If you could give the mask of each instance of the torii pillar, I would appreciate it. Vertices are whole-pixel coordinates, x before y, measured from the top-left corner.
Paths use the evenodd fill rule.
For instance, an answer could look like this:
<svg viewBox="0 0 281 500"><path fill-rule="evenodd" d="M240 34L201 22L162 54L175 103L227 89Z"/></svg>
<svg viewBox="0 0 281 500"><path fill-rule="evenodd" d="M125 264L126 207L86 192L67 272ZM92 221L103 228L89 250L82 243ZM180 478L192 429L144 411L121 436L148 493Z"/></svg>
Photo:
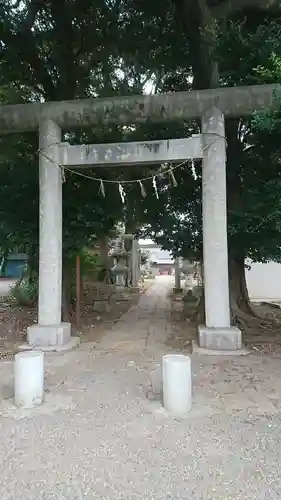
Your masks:
<svg viewBox="0 0 281 500"><path fill-rule="evenodd" d="M43 120L39 126L39 195L40 199L39 214L39 238L40 242L39 255L39 290L38 323L29 327L27 332L28 346L47 351L54 351L67 350L76 346L79 342L78 337L71 337L71 324L67 322L62 322L62 314L61 310L62 302L62 177L59 165L59 146L62 136L60 127L51 120Z"/></svg>
<svg viewBox="0 0 281 500"><path fill-rule="evenodd" d="M231 326L228 266L227 221L226 188L226 145L224 119L223 113L218 109L214 107L206 112L202 118L203 161L202 166L202 200L203 222L203 248L204 270L205 318L205 326L199 326L199 347L211 350L236 351L242 348L242 337L241 332L238 328Z"/></svg>

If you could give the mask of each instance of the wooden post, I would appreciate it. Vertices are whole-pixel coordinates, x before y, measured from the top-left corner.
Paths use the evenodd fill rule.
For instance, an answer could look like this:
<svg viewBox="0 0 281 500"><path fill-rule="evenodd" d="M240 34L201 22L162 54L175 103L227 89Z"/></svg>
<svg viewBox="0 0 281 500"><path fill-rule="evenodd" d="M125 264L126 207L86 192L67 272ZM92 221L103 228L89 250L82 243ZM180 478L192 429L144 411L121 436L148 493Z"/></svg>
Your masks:
<svg viewBox="0 0 281 500"><path fill-rule="evenodd" d="M80 259L80 255L77 255L76 258L76 327L78 331L80 327L80 311L81 291L81 272Z"/></svg>

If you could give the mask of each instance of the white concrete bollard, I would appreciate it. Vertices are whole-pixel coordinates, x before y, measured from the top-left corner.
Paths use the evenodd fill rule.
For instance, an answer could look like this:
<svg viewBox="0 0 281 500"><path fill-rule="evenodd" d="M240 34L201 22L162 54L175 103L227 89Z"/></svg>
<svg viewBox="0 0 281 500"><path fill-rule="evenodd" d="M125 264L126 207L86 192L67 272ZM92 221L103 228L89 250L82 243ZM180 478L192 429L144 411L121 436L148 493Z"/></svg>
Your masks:
<svg viewBox="0 0 281 500"><path fill-rule="evenodd" d="M163 404L165 409L174 416L183 416L191 410L192 398L191 366L191 359L187 356L179 354L173 354L169 355L162 356L163 397Z"/></svg>
<svg viewBox="0 0 281 500"><path fill-rule="evenodd" d="M26 408L31 408L42 404L44 397L44 352L27 351L16 354L15 359L14 397L16 406Z"/></svg>

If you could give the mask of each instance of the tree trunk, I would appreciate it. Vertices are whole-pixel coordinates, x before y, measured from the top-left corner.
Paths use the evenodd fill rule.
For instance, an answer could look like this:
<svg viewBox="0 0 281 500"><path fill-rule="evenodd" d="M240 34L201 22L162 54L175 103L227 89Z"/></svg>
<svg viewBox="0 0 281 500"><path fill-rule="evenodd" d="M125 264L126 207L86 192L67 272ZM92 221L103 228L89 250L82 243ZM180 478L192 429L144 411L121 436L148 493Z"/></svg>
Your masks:
<svg viewBox="0 0 281 500"><path fill-rule="evenodd" d="M73 271L68 261L67 263L64 263L63 268L62 292L62 320L66 322L70 322L73 310L72 303L72 281Z"/></svg>
<svg viewBox="0 0 281 500"><path fill-rule="evenodd" d="M193 79L193 88L197 90L219 87L219 75L218 64L215 53L217 38L217 30L216 19L212 16L212 12L206 0L174 0L177 16L183 27L184 32L189 48L192 67Z"/></svg>
<svg viewBox="0 0 281 500"><path fill-rule="evenodd" d="M194 79L193 84L193 88L198 90L219 87L219 70L216 52L218 29L218 25L212 8L210 8L206 0L174 0L177 10L178 17L180 17L183 24L184 32L189 45L193 75ZM238 172L240 168L240 156L237 158L237 151L241 154L241 145L237 133L237 128L239 121L231 119L226 119L226 133L228 146L227 151L227 159L228 167L227 184L228 202L228 208L235 209L239 200L239 177ZM250 304L245 277L244 259L235 260L231 259L229 264L230 296L231 309L234 311L233 318L235 323L239 311L246 314L253 314ZM198 303L197 320L202 321L205 315L204 293Z"/></svg>
<svg viewBox="0 0 281 500"><path fill-rule="evenodd" d="M32 244L28 252L28 280L30 284L33 284L36 278L36 275L38 279L39 269L39 252L38 245L36 244Z"/></svg>
<svg viewBox="0 0 281 500"><path fill-rule="evenodd" d="M234 323L243 319L247 321L256 322L260 323L262 319L263 322L267 321L271 321L272 320L258 314L258 312L254 310L253 306L251 304L248 292L245 273L245 264L244 259L232 259L229 264L230 292L230 297L231 309L233 316Z"/></svg>
<svg viewBox="0 0 281 500"><path fill-rule="evenodd" d="M196 311L192 316L191 319L199 325L204 325L205 323L205 302L204 287L202 287L202 294L199 299L197 306Z"/></svg>
<svg viewBox="0 0 281 500"><path fill-rule="evenodd" d="M246 279L245 274L245 265L244 258L230 260L229 265L229 276L230 298L230 302L232 310L240 310L248 314L252 314L252 309L250 303L247 287Z"/></svg>
<svg viewBox="0 0 281 500"><path fill-rule="evenodd" d="M100 255L102 262L103 263L105 272L103 274L103 280L107 283L109 283L110 279L109 277L110 271L109 257L109 253L108 236L104 233L99 239Z"/></svg>

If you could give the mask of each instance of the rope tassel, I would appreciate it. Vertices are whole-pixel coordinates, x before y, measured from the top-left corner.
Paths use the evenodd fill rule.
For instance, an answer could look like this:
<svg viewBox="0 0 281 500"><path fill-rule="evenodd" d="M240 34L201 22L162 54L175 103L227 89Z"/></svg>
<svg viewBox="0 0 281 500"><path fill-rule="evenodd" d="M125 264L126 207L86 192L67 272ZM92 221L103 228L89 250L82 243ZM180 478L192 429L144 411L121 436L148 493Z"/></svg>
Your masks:
<svg viewBox="0 0 281 500"><path fill-rule="evenodd" d="M173 169L169 170L169 175L170 175L173 187L177 187L178 185L178 184L172 170Z"/></svg>

